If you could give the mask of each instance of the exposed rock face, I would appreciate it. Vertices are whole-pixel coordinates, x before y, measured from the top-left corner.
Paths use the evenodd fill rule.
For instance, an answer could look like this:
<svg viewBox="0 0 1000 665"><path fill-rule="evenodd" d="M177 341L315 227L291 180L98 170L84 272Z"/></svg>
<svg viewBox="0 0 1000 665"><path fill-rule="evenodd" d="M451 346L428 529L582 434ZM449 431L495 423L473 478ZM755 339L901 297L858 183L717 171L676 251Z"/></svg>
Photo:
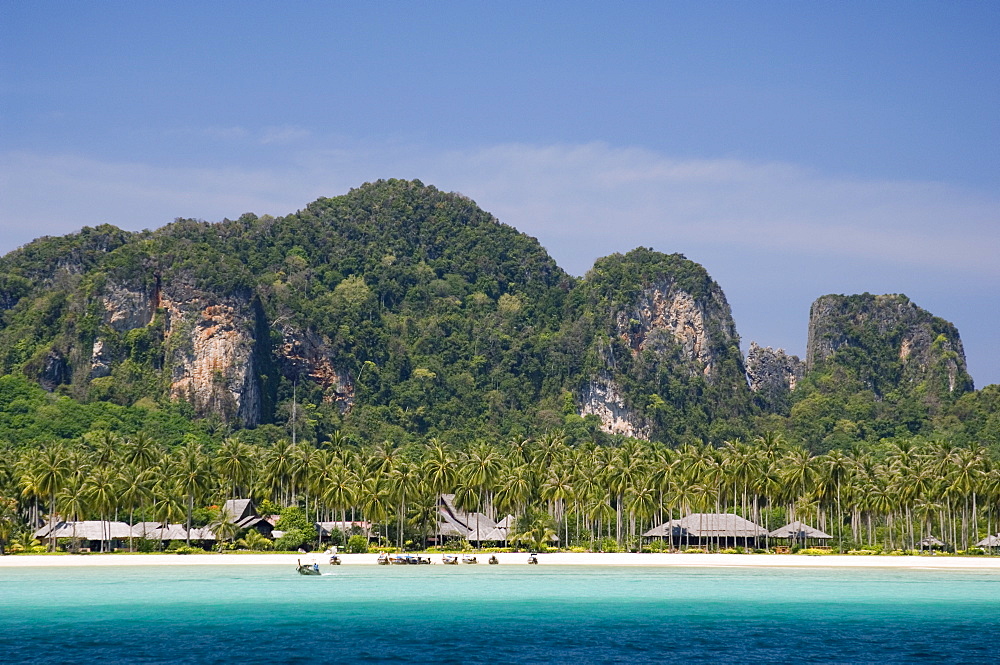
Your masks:
<svg viewBox="0 0 1000 665"><path fill-rule="evenodd" d="M64 355L59 351L53 349L49 352L44 361L44 364L40 374L39 380L40 384L45 390L52 391L58 386L70 382L72 371Z"/></svg>
<svg viewBox="0 0 1000 665"><path fill-rule="evenodd" d="M967 371L963 347L957 330L954 325L923 310L903 295L874 295L866 294L852 296L828 295L817 299L811 306L806 366L808 371L830 362L851 363L847 349L856 349L865 360L857 368L877 394L897 386L914 386L925 383L926 395L958 393L973 390L973 382Z"/></svg>
<svg viewBox="0 0 1000 665"><path fill-rule="evenodd" d="M787 406L788 396L805 374L805 364L796 356L787 354L783 349L774 349L770 347L762 347L752 341L746 359L746 371L750 390L756 394L757 401L770 411L783 411Z"/></svg>
<svg viewBox="0 0 1000 665"><path fill-rule="evenodd" d="M645 348L660 352L675 344L681 345L684 357L692 362L692 371L701 371L706 378L711 378L716 361L716 347L709 335L709 325L714 326L724 345L732 344L738 338L728 305L721 291L716 289L708 300L697 301L693 296L677 287L672 279L664 278L642 292L632 310L618 312L616 319L617 331L636 355Z"/></svg>
<svg viewBox="0 0 1000 665"><path fill-rule="evenodd" d="M246 426L258 425L261 415L261 394L254 353L254 315L249 298L231 298L219 303L187 288L165 289L160 304L166 311L167 365L170 369L170 396L175 399L184 399L192 403L199 414L215 413Z"/></svg>
<svg viewBox="0 0 1000 665"><path fill-rule="evenodd" d="M91 365L90 378L97 378L104 377L110 375L112 370L112 359L104 341L98 338L93 344L91 356Z"/></svg>
<svg viewBox="0 0 1000 665"><path fill-rule="evenodd" d="M643 425L640 418L627 406L618 386L615 382L606 377L602 377L589 383L582 392L580 398L580 415L584 416L592 414L598 416L602 421L601 429L608 433L630 437L648 439L649 435L648 428Z"/></svg>
<svg viewBox="0 0 1000 665"><path fill-rule="evenodd" d="M774 349L770 347L760 347L756 342L752 342L746 358L746 367L749 386L752 392L769 393L789 392L794 389L798 381L803 377L805 370L805 364L796 356L787 354L783 349Z"/></svg>
<svg viewBox="0 0 1000 665"><path fill-rule="evenodd" d="M125 285L110 282L105 286L102 298L104 321L116 331L122 332L146 326L151 322L157 306L158 293L154 290L131 288Z"/></svg>
<svg viewBox="0 0 1000 665"><path fill-rule="evenodd" d="M324 401L328 403L336 403L342 414L348 412L354 405L354 386L349 374L335 366L333 355L326 342L318 335L311 331L300 331L288 326L282 326L283 339L279 354L279 362L285 375L294 378L307 378L324 388Z"/></svg>

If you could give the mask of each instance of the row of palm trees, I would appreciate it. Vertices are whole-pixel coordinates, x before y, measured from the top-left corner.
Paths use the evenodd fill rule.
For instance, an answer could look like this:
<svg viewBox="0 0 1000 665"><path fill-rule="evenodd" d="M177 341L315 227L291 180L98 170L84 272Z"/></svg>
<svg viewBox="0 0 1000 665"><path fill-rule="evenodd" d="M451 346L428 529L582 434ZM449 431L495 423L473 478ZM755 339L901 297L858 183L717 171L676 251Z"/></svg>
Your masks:
<svg viewBox="0 0 1000 665"><path fill-rule="evenodd" d="M95 434L75 444L56 443L39 448L11 451L0 458L0 495L16 501L19 515L32 524L57 514L68 520L126 518L133 524L137 516L163 522L185 520L189 530L195 508L239 497L266 499L279 506L299 505L315 520L368 520L381 526L399 547L408 539L425 541L437 527L440 494L451 493L458 508L496 515L535 516L544 510L563 545L594 547L598 539L622 547L635 546L643 530L690 512L735 512L770 529L798 518L833 534L838 548L915 549L922 538L933 535L963 550L997 528L1000 503L1000 465L981 447L958 447L945 442L901 441L875 452L852 450L815 455L774 435L720 445L684 445L677 448L625 438L618 446L568 445L558 431L538 438L455 447L433 439L422 445L353 446L338 437L323 447L284 441L261 447L233 436L213 448L192 440L170 451L143 434L123 439L109 433Z"/></svg>

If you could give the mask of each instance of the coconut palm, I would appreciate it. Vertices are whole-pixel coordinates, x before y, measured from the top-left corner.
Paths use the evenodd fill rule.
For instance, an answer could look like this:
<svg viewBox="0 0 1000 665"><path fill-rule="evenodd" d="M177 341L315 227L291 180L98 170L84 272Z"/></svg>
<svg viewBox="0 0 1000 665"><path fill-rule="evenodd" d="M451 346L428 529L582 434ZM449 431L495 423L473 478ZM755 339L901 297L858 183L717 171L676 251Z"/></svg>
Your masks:
<svg viewBox="0 0 1000 665"><path fill-rule="evenodd" d="M37 455L29 464L30 487L32 492L39 496L47 497L49 509L49 533L53 532L56 508L55 503L56 494L67 484L72 470L70 453L63 444L50 444L39 451ZM49 551L55 551L55 537L49 537Z"/></svg>
<svg viewBox="0 0 1000 665"><path fill-rule="evenodd" d="M205 495L210 486L212 477L211 461L203 454L202 445L194 441L190 441L179 449L171 459L169 465L169 471L178 488L186 498L186 544L190 547L190 534L195 503Z"/></svg>

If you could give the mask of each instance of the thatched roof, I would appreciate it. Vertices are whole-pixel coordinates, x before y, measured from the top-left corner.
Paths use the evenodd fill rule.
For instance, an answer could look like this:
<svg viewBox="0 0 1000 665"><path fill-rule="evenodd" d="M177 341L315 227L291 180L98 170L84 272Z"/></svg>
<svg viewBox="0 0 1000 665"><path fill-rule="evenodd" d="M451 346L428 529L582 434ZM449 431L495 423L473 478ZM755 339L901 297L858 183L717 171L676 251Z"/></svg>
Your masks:
<svg viewBox="0 0 1000 665"><path fill-rule="evenodd" d="M129 538L132 532L130 526L124 522L92 520L72 522L59 521L53 524L50 532L48 523L34 533L34 538L74 538L93 541L103 541Z"/></svg>
<svg viewBox="0 0 1000 665"><path fill-rule="evenodd" d="M755 538L767 535L767 530L737 515L728 513L696 513L688 515L683 518L666 522L642 534L645 537L681 537L688 536L698 538Z"/></svg>
<svg viewBox="0 0 1000 665"><path fill-rule="evenodd" d="M464 538L470 541L481 542L488 540L486 536L497 527L497 523L485 514L477 512L467 512L456 507L454 500L454 494L443 494L440 499L439 506L439 524L436 532L443 536Z"/></svg>
<svg viewBox="0 0 1000 665"><path fill-rule="evenodd" d="M335 530L345 534L350 535L353 529L360 529L365 536L369 535L371 530L371 523L366 521L325 521L316 523L317 529L322 536L327 537Z"/></svg>
<svg viewBox="0 0 1000 665"><path fill-rule="evenodd" d="M158 529L154 532L154 538L161 540L187 540L188 536L185 524L166 524L162 530ZM195 541L214 541L218 538L213 531L207 527L192 527L190 534L190 540Z"/></svg>
<svg viewBox="0 0 1000 665"><path fill-rule="evenodd" d="M487 532L485 532L480 540L482 542L499 542L507 540L509 531L507 528L497 527Z"/></svg>
<svg viewBox="0 0 1000 665"><path fill-rule="evenodd" d="M940 547L944 547L947 545L942 541L933 536L928 536L921 540L917 545L922 548Z"/></svg>
<svg viewBox="0 0 1000 665"><path fill-rule="evenodd" d="M816 528L810 526L799 521L795 521L768 533L769 537L776 538L803 539L830 540L832 536Z"/></svg>
<svg viewBox="0 0 1000 665"><path fill-rule="evenodd" d="M1000 535L991 535L976 543L976 547L1000 547Z"/></svg>
<svg viewBox="0 0 1000 665"><path fill-rule="evenodd" d="M234 522L239 522L249 517L257 517L255 510L251 499L232 499L225 502L220 512L224 513Z"/></svg>

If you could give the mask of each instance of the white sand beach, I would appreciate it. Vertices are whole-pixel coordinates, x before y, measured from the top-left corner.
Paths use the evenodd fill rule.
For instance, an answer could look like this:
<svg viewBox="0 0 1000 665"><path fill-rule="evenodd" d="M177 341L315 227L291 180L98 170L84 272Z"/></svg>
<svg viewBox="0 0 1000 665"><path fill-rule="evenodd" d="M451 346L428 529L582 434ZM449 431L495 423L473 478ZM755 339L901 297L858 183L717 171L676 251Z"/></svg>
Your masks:
<svg viewBox="0 0 1000 665"><path fill-rule="evenodd" d="M538 555L539 565L634 566L717 567L872 568L891 568L953 570L993 570L1000 573L1000 558L986 557L916 556L891 556L716 554L652 553L543 553ZM0 557L0 568L29 567L149 566L164 565L285 565L294 567L298 559L307 564L316 561L327 567L327 554L203 554L181 555L159 554L120 554L63 555L15 555ZM340 554L343 565L376 565L377 554ZM501 565L527 565L528 554L524 553L497 553ZM486 565L490 553L477 554L480 565ZM441 554L431 554L432 563L441 566Z"/></svg>

